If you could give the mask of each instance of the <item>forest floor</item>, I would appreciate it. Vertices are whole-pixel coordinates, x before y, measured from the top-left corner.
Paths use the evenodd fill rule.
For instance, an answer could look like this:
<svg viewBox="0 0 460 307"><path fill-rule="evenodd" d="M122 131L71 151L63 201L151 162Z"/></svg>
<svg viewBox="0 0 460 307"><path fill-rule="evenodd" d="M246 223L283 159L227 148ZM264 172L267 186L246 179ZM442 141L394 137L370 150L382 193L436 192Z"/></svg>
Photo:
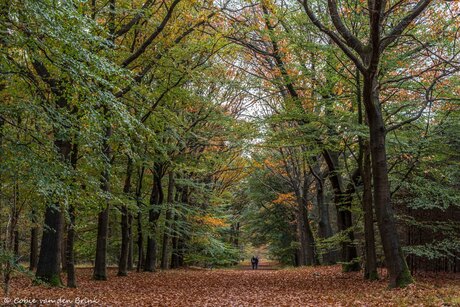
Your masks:
<svg viewBox="0 0 460 307"><path fill-rule="evenodd" d="M13 303L31 303L34 298L41 306L56 305L62 306L81 305L104 306L460 306L460 274L428 274L416 277L417 283L404 289L387 290L388 281L384 279L374 282L364 281L359 273L342 273L340 266L293 268L281 269L276 266L262 264L259 270L251 270L249 266L240 266L235 269L195 269L173 270L154 273L131 273L126 277L116 277L117 269L109 269L109 281L95 281L91 279L92 269L77 269L78 288L50 288L33 285L29 278L17 277L13 280L9 298L0 297L0 304Z"/></svg>

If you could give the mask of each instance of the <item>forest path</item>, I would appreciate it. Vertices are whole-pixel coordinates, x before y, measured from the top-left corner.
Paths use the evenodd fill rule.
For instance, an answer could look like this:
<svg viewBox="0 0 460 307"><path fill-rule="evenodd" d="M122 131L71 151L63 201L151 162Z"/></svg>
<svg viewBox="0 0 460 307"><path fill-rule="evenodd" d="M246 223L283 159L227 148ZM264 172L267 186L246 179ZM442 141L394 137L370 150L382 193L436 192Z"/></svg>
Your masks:
<svg viewBox="0 0 460 307"><path fill-rule="evenodd" d="M392 306L410 306L414 305L435 306L454 306L460 303L460 275L439 275L431 277L418 277L418 283L405 289L387 290L387 280L372 282L364 281L360 273L342 273L340 266L316 267L281 269L268 269L275 267L267 265L266 269L254 270L241 266L234 269L192 270L173 270L155 273L138 273L132 272L126 277L116 277L116 269L109 269L109 281L95 281L91 279L92 269L77 269L78 289L58 288L49 288L32 285L31 281L23 277L15 278L12 283L11 296L7 298L0 297L0 304L17 299L46 299L50 302L55 302L59 299L65 303L58 306L69 306L74 303L92 300L92 306L332 306ZM52 304L42 304L47 306Z"/></svg>
<svg viewBox="0 0 460 307"><path fill-rule="evenodd" d="M264 259L260 259L259 262L257 271L258 270L277 270L282 269L282 265L277 262L269 260ZM251 261L243 261L233 269L242 270L252 270L252 266L250 262Z"/></svg>

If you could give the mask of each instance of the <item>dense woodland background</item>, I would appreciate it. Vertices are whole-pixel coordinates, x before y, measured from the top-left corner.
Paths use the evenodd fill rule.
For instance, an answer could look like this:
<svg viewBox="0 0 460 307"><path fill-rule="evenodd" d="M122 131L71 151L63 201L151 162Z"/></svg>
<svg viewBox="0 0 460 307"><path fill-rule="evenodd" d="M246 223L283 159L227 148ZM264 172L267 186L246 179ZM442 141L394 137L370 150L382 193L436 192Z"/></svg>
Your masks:
<svg viewBox="0 0 460 307"><path fill-rule="evenodd" d="M93 279L107 280L107 266L117 266L119 276L186 266L232 266L259 247L267 248L272 259L295 266L341 263L344 271L363 270L366 279L379 278L377 267L387 266L391 287L411 284L411 274L424 270L456 272L460 271L460 108L460 6L458 2L421 0L260 1L154 0L63 1L55 0L1 0L0 31L0 265L6 294L11 276L19 272L55 285L78 286L75 266L94 266Z"/></svg>

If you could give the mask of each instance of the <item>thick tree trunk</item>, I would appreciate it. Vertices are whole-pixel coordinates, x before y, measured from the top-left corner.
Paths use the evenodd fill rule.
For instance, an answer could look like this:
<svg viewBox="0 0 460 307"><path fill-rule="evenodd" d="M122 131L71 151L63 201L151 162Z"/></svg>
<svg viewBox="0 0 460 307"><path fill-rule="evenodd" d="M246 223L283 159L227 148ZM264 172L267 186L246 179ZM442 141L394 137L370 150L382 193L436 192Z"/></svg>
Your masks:
<svg viewBox="0 0 460 307"><path fill-rule="evenodd" d="M405 286L413 281L402 252L391 202L390 191L390 186L388 176L388 167L386 154L385 133L386 133L383 119L380 108L377 73L365 76L364 80L363 97L370 128L370 140L372 164L372 174L374 186L374 200L375 210L385 256L385 261L390 277L390 287L394 287Z"/></svg>
<svg viewBox="0 0 460 307"><path fill-rule="evenodd" d="M127 205L123 204L121 208L121 246L119 262L118 269L118 276L127 276L128 272L129 245L130 239L130 234L129 213ZM123 192L129 199L131 191L131 179L132 175L133 167L132 159L128 157L127 166L127 172Z"/></svg>
<svg viewBox="0 0 460 307"><path fill-rule="evenodd" d="M46 282L54 286L58 286L61 285L60 271L62 231L62 225L63 217L58 204L46 206L43 232L39 257L37 265L36 278Z"/></svg>
<svg viewBox="0 0 460 307"><path fill-rule="evenodd" d="M93 275L93 279L98 280L107 280L107 265L106 261L107 249L108 225L109 219L109 208L107 203L107 207L103 211L99 213L98 218L98 226L96 248L96 254L94 270Z"/></svg>
<svg viewBox="0 0 460 307"><path fill-rule="evenodd" d="M45 210L45 217L41 244L39 258L37 265L36 278L54 285L61 285L60 272L60 260L61 245L63 230L62 228L64 219L61 210L62 210L60 202L52 204L48 204ZM71 109L68 103L65 87L61 81L56 79L51 78L51 75L44 64L38 61L34 60L32 64L35 70L42 80L48 84L56 100L55 105L57 110L63 109L68 111ZM72 147L69 139L64 132L68 132L69 126L63 126L60 131L54 130L55 135L54 144L58 151L60 160L67 166L70 161L70 156ZM62 139L58 136L64 136Z"/></svg>
<svg viewBox="0 0 460 307"><path fill-rule="evenodd" d="M156 229L156 224L159 217L161 213L161 206L163 202L163 193L161 179L162 179L161 170L162 166L159 164L155 164L153 172L153 179L152 190L150 199L149 222L150 227L149 232L147 239L147 249L145 263L144 267L144 271L153 272L156 270L157 251L157 243L155 235Z"/></svg>
<svg viewBox="0 0 460 307"><path fill-rule="evenodd" d="M40 250L39 257L37 265L36 278L46 282L54 286L58 286L62 284L60 275L61 257L61 246L63 231L63 224L64 218L59 203L54 203L56 204L46 206L44 220L44 224ZM70 141L56 140L54 143L60 154L61 160L68 164L71 151L71 145ZM62 107L66 105L66 101L64 98L60 98L58 104Z"/></svg>
<svg viewBox="0 0 460 307"><path fill-rule="evenodd" d="M161 263L161 269L165 271L168 267L168 262L170 239L170 229L172 224L174 199L174 172L170 170L169 175L168 185L167 204L167 209L165 219L165 224L163 236L162 252Z"/></svg>

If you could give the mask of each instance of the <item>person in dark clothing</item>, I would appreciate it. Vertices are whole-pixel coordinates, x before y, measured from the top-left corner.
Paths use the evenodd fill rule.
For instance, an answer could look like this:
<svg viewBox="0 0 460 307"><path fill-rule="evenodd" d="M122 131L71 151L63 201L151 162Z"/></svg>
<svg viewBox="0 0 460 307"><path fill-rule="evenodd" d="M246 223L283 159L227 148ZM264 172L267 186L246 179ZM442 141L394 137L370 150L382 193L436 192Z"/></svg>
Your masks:
<svg viewBox="0 0 460 307"><path fill-rule="evenodd" d="M252 269L255 270L253 269L258 269L258 265L259 261L258 257L254 256L251 259Z"/></svg>

